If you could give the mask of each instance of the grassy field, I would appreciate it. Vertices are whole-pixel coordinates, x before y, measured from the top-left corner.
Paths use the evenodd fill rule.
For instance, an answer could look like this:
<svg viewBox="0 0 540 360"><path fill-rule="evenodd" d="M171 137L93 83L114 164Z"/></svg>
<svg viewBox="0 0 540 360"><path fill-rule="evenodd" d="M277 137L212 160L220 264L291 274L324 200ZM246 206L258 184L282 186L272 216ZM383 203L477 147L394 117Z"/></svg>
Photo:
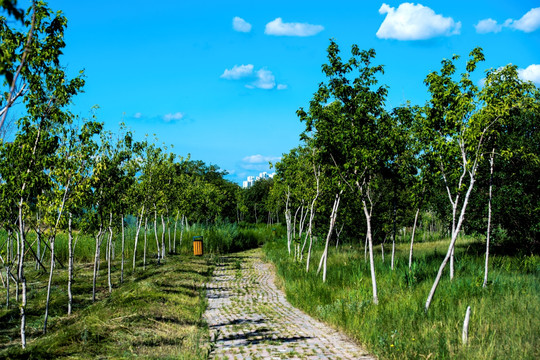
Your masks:
<svg viewBox="0 0 540 360"><path fill-rule="evenodd" d="M115 265L113 274L115 286L111 295L107 292L106 268L100 271L98 300L91 304L92 276L92 264L77 265L74 289L74 313L67 317L67 270L58 270L53 281L51 313L47 335L42 335L47 275L38 273L34 270L27 272L29 288L27 337L29 341L26 351L20 348L19 325L19 314L17 305L0 309L0 358L26 358L45 359L68 358L92 359L97 358L122 358L139 357L146 358L205 359L208 350L203 346L207 333L201 317L206 305L202 286L212 272L211 259L176 255L168 257L160 266L153 260L146 270L126 276L123 284L119 284L119 268ZM5 305L5 292L0 299Z"/></svg>
<svg viewBox="0 0 540 360"><path fill-rule="evenodd" d="M456 248L456 277L450 282L447 269L428 314L424 313L424 303L448 244L448 240L418 243L415 248L414 267L408 270L408 244L398 244L395 270L390 270L390 247L386 247L385 262L382 261L380 246L376 247L376 270L379 293L379 306L373 305L369 264L365 262L363 246L342 245L338 250L331 248L328 263L327 282L323 284L316 272L322 243L314 254L310 272L306 274L305 265L295 262L287 253L286 242L282 240L267 243L264 248L267 258L275 263L289 301L313 316L342 329L373 353L384 359L540 359L540 260L538 256L513 257L494 255L491 262L490 281L487 288L483 289L483 245L470 238L462 238ZM469 329L469 345L465 346L461 343L462 324L467 306L471 306L472 313Z"/></svg>
<svg viewBox="0 0 540 360"><path fill-rule="evenodd" d="M97 287L97 301L92 303L92 275L95 240L91 235L79 235L75 249L74 313L67 317L67 235L59 234L56 239L55 252L63 267L57 262L54 275L47 335L42 335L48 273L35 269L35 262L27 255L25 269L28 287L27 322L26 328L28 345L24 352L20 347L20 320L18 304L15 300L15 283L10 284L10 307L6 308L6 293L4 287L0 293L0 358L33 358L37 359L72 358L124 358L128 357L205 359L208 351L207 330L201 318L205 308L204 284L212 272L214 255L241 249L256 247L273 237L272 228L265 226L240 226L236 224L222 224L218 226L191 225L184 233L182 243L177 232L176 254L167 254L164 261L157 265L155 235L150 228L147 234L147 264L144 270L142 265L144 234L140 236L137 252L137 270L132 273L132 262L135 228L131 227L126 228L125 264L124 283L120 284L121 234L116 230L114 238L115 255L112 262L112 275L113 291L109 295L107 282L106 241L102 242L100 270ZM204 257L193 257L192 236L204 235ZM50 256L47 251L43 262L48 268ZM4 258L6 249L4 244L0 251ZM31 232L28 239L32 242L36 237ZM167 252L169 242L167 233L165 239ZM6 238L4 232L0 237L0 243ZM157 234L161 244L161 232ZM171 229L171 241L174 236Z"/></svg>

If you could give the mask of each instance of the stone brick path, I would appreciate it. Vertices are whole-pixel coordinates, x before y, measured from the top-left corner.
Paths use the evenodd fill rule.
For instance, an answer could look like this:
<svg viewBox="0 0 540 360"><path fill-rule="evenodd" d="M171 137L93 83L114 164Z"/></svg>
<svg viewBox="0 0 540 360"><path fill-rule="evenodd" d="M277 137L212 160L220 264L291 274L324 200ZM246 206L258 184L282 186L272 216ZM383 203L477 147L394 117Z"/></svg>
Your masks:
<svg viewBox="0 0 540 360"><path fill-rule="evenodd" d="M290 305L282 291L275 286L274 275L270 264L262 262L262 251L257 249L221 258L207 287L208 308L204 315L209 327L213 341L210 359L374 359L364 350L333 329L312 318Z"/></svg>

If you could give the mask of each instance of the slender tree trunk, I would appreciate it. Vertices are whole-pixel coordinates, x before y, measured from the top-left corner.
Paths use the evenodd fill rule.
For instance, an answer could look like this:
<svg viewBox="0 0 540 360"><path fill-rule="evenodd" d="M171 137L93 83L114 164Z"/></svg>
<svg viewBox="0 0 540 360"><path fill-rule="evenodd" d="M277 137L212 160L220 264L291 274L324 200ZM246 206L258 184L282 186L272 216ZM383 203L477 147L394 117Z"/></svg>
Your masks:
<svg viewBox="0 0 540 360"><path fill-rule="evenodd" d="M183 213L181 220L181 227L180 240L179 244L180 250L181 252L181 247L183 238L184 228L186 223L186 219Z"/></svg>
<svg viewBox="0 0 540 360"><path fill-rule="evenodd" d="M169 254L172 254L173 252L172 244L171 239L170 218L171 217L167 216L166 227L168 235L169 250Z"/></svg>
<svg viewBox="0 0 540 360"><path fill-rule="evenodd" d="M22 196L19 206L19 233L20 231L19 247L18 254L19 252L18 267L18 282L20 282L22 287L20 308L21 322L20 332L21 338L21 345L23 349L26 348L26 310L27 300L26 291L27 289L26 284L26 280L24 272L24 265L25 243L25 237L23 217L23 210L22 206L23 202Z"/></svg>
<svg viewBox="0 0 540 360"><path fill-rule="evenodd" d="M330 223L329 230L327 234L326 242L324 251L321 258L317 272L317 275L320 271L322 267L323 270L323 282L327 281L326 280L326 276L327 262L329 242L330 242L332 232L336 221L340 201L340 197L342 192L342 191L336 194L333 207L330 218Z"/></svg>
<svg viewBox="0 0 540 360"><path fill-rule="evenodd" d="M160 264L160 260L161 252L159 244L157 229L157 211L155 211L154 226L154 231L156 243L157 249L157 260L158 264Z"/></svg>
<svg viewBox="0 0 540 360"><path fill-rule="evenodd" d="M371 217L372 205L369 210L365 199L362 199L363 208L366 219L367 232L366 234L368 241L369 249L370 269L372 282L373 302L376 306L378 303L377 286L375 272L373 250L373 246L371 228Z"/></svg>
<svg viewBox="0 0 540 360"><path fill-rule="evenodd" d="M144 211L144 204L141 209L140 215L137 223L137 227L135 237L134 243L133 258L133 272L135 271L136 263L136 255L138 243L138 240L142 223Z"/></svg>
<svg viewBox="0 0 540 360"><path fill-rule="evenodd" d="M37 257L36 259L35 270L38 270L39 266L39 262L41 251L41 231L39 230L40 220L39 211L40 210L36 211L36 232L37 246L36 253Z"/></svg>
<svg viewBox="0 0 540 360"><path fill-rule="evenodd" d="M289 256L291 253L292 234L291 221L291 212L289 207L290 193L290 189L288 186L288 189L286 201L285 215L287 231L287 242Z"/></svg>
<svg viewBox="0 0 540 360"><path fill-rule="evenodd" d="M491 224L492 202L492 190L493 174L494 164L495 148L493 148L490 157L490 173L489 188L488 211L488 218L486 240L485 268L483 285L483 289L487 287L488 277L489 257L490 239Z"/></svg>
<svg viewBox="0 0 540 360"><path fill-rule="evenodd" d="M411 237L410 249L409 256L409 268L410 270L412 266L413 248L414 240L417 223L418 216L419 214L420 208L417 208L416 215L415 213L415 218L412 232Z"/></svg>
<svg viewBox="0 0 540 360"><path fill-rule="evenodd" d="M364 252L365 262L367 262L368 246L368 238L366 233L364 248Z"/></svg>
<svg viewBox="0 0 540 360"><path fill-rule="evenodd" d="M396 199L395 190L394 190L393 211L393 223L392 244L391 265L391 270L394 270L395 252L395 242L396 232L397 212L397 203Z"/></svg>
<svg viewBox="0 0 540 360"><path fill-rule="evenodd" d="M179 214L179 212L177 209L177 212L175 220L174 228L173 245L173 253L177 254L176 253L176 244L177 226Z"/></svg>
<svg viewBox="0 0 540 360"><path fill-rule="evenodd" d="M381 250L382 262L384 263L385 260L384 255L384 240L381 244Z"/></svg>
<svg viewBox="0 0 540 360"><path fill-rule="evenodd" d="M50 297L52 282L54 266L55 265L54 258L55 236L53 235L50 239L51 258L49 276L47 288L47 293L46 304L44 320L43 330L43 334L46 334L47 330L47 326L48 316L49 311Z"/></svg>
<svg viewBox="0 0 540 360"><path fill-rule="evenodd" d="M113 235L112 224L112 220L113 216L111 211L110 215L109 232L108 250L107 248L108 258L108 287L109 293L112 293L112 288L111 269L111 264L112 260L111 256L112 246Z"/></svg>
<svg viewBox="0 0 540 360"><path fill-rule="evenodd" d="M163 214L161 214L162 230L161 240L162 258L163 260L165 257L165 241L166 227L164 218ZM169 252L170 250L170 242L169 244Z"/></svg>
<svg viewBox="0 0 540 360"><path fill-rule="evenodd" d="M73 214L69 213L68 226L68 255L69 259L68 264L68 315L70 315L72 311L73 298L72 289L73 276L74 256L73 242L72 229L72 215Z"/></svg>
<svg viewBox="0 0 540 360"><path fill-rule="evenodd" d="M96 288L96 282L98 274L99 269L100 249L103 234L102 227L100 227L100 228L97 235L96 236L96 243L95 254L93 272L93 283L92 298L92 302L95 302Z"/></svg>
<svg viewBox="0 0 540 360"><path fill-rule="evenodd" d="M147 223L148 217L145 217L144 235L144 239L143 256L143 270L147 269L146 268L146 262L147 244Z"/></svg>
<svg viewBox="0 0 540 360"><path fill-rule="evenodd" d="M121 232L122 236L121 251L121 274L120 281L121 285L123 283L124 271L124 260L125 240L124 221L124 214L121 214Z"/></svg>
<svg viewBox="0 0 540 360"><path fill-rule="evenodd" d="M434 295L439 283L442 276L443 271L450 258L454 248L455 243L463 221L464 220L465 212L471 192L474 186L475 178L474 180L474 175L471 174L471 178L469 186L465 197L463 203L458 222L453 232L451 240L446 256L441 264L437 274L436 278L426 301L425 307L425 311L427 312L432 301Z"/></svg>

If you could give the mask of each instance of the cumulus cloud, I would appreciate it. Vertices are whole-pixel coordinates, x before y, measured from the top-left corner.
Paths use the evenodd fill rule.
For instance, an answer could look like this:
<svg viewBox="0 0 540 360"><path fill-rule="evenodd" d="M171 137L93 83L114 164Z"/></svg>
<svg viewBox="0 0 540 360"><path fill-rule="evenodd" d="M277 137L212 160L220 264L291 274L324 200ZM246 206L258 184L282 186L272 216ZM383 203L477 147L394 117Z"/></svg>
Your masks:
<svg viewBox="0 0 540 360"><path fill-rule="evenodd" d="M519 20L515 20L511 19L506 20L505 25L512 28L526 32L532 32L540 28L540 7L536 7L538 8L533 8L524 15Z"/></svg>
<svg viewBox="0 0 540 360"><path fill-rule="evenodd" d="M255 154L257 155L252 155L244 157L242 160L244 163L253 164L266 164L269 162L274 162L278 161L282 158L281 157L269 156L264 156L260 154Z"/></svg>
<svg viewBox="0 0 540 360"><path fill-rule="evenodd" d="M234 17L233 20L233 29L238 32L244 32L246 33L251 31L252 25L243 19L239 17Z"/></svg>
<svg viewBox="0 0 540 360"><path fill-rule="evenodd" d="M284 23L281 18L276 18L276 19L266 24L265 30L265 34L269 35L282 36L298 36L302 37L311 36L315 35L324 30L324 27L320 25L314 25L306 23Z"/></svg>
<svg viewBox="0 0 540 360"><path fill-rule="evenodd" d="M254 87L264 89L271 89L275 87L276 85L275 81L275 77L271 71L265 69L261 69L257 71L256 76L256 80L253 84Z"/></svg>
<svg viewBox="0 0 540 360"><path fill-rule="evenodd" d="M232 80L237 80L252 75L254 66L251 64L247 64L249 65L239 65L241 66L236 65L231 69L226 69L222 75L220 77L225 79Z"/></svg>
<svg viewBox="0 0 540 360"><path fill-rule="evenodd" d="M448 36L460 33L461 26L461 22L456 22L450 17L444 17L436 13L430 8L419 4L407 3L403 3L396 9L384 3L379 10L379 14L387 14L376 34L378 38L386 39L409 40L423 40L441 36Z"/></svg>
<svg viewBox="0 0 540 360"><path fill-rule="evenodd" d="M477 33L483 34L488 33L497 33L501 31L503 26L499 24L494 20L490 18L482 20L477 23L479 24L474 25L475 28Z"/></svg>
<svg viewBox="0 0 540 360"><path fill-rule="evenodd" d="M283 84L278 84L277 86L277 90L283 90L287 89L287 85Z"/></svg>
<svg viewBox="0 0 540 360"><path fill-rule="evenodd" d="M229 80L243 80L246 87L252 89L256 88L269 90L276 87L276 83L274 74L269 70L263 68L256 71L255 72L254 67L251 63L247 65L236 65L231 69L226 69L220 77ZM286 86L281 84L277 88L281 90L280 86Z"/></svg>
<svg viewBox="0 0 540 360"><path fill-rule="evenodd" d="M518 69L518 76L523 80L531 81L537 84L540 84L540 64L533 64L526 67L528 68L522 69Z"/></svg>
<svg viewBox="0 0 540 360"><path fill-rule="evenodd" d="M184 114L180 112L175 112L177 113L172 113L166 114L163 116L163 120L166 122L171 122L175 120L181 120L184 116Z"/></svg>

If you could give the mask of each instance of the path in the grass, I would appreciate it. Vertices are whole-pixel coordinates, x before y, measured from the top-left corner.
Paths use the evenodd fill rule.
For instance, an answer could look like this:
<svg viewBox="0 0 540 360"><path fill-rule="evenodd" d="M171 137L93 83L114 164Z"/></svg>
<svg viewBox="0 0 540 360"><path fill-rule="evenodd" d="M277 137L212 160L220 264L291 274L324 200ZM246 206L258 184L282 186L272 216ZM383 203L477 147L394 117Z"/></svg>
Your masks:
<svg viewBox="0 0 540 360"><path fill-rule="evenodd" d="M262 262L262 251L257 249L225 257L217 264L213 277L207 285L208 308L204 315L208 323L213 340L213 349L210 355L211 359L374 359L363 349L332 328L314 319L290 305L282 291L275 286L275 277L270 264Z"/></svg>

